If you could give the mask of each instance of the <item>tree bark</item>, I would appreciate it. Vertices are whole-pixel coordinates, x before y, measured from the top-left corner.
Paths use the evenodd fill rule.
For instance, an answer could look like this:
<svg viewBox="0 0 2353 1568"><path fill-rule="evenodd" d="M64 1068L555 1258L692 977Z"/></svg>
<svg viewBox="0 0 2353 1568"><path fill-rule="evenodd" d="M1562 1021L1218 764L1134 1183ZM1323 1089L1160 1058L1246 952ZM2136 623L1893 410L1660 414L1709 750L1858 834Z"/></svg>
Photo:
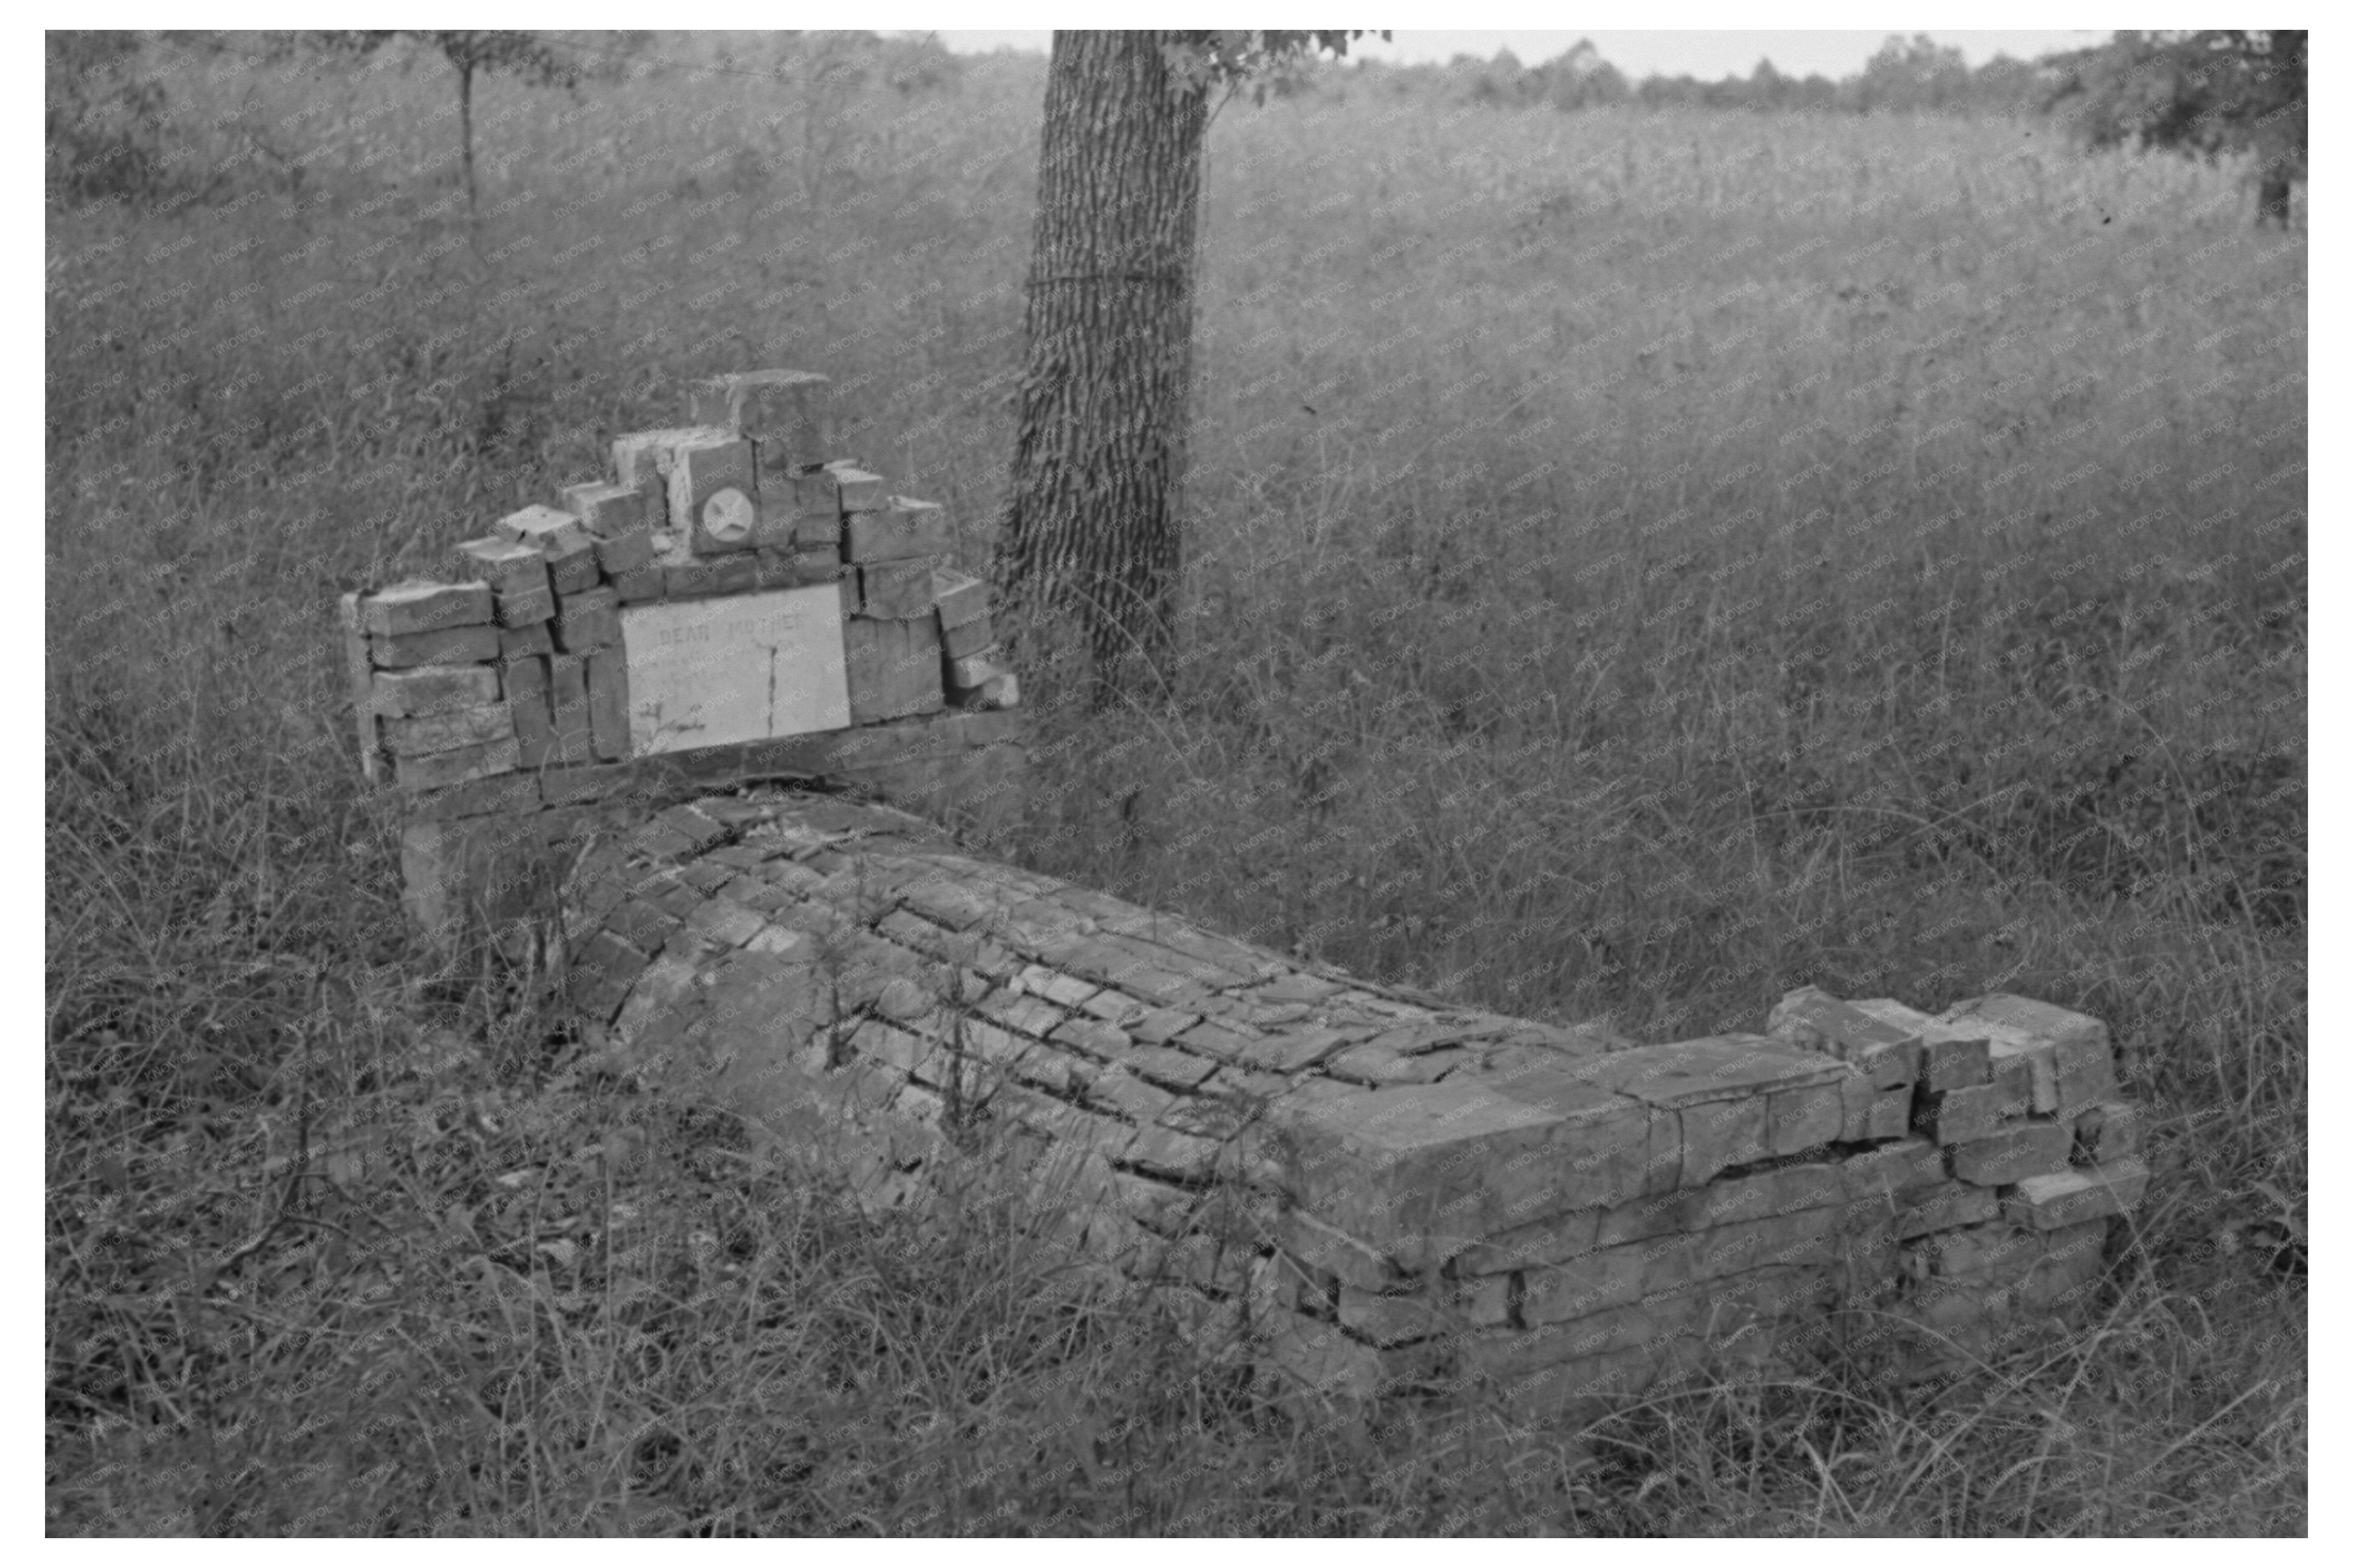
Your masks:
<svg viewBox="0 0 2353 1568"><path fill-rule="evenodd" d="M478 223L478 205L471 130L471 80L475 67L471 59L456 62L459 78L459 90L461 138L461 173L467 201L470 226Z"/></svg>
<svg viewBox="0 0 2353 1568"><path fill-rule="evenodd" d="M2288 228L2292 191L2290 177L2274 166L2266 166L2259 182L2256 226L2261 227L2269 220L2283 229Z"/></svg>
<svg viewBox="0 0 2353 1568"><path fill-rule="evenodd" d="M1039 203L1027 299L1027 352L1008 499L993 572L1008 619L1029 648L1043 647L1049 623L1074 628L1092 664L1094 701L1100 706L1134 686L1134 660L1159 661L1173 646L1192 358L1193 261L1207 94L1169 73L1160 49L1171 34L1058 30L1052 43L1041 145Z"/></svg>

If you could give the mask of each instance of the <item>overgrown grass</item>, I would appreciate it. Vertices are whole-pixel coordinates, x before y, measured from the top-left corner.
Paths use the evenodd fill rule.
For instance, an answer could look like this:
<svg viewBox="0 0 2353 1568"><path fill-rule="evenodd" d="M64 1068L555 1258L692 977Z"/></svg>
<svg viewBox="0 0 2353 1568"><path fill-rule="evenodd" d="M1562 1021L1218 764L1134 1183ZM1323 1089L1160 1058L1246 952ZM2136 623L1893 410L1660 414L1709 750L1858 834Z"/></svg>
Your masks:
<svg viewBox="0 0 2353 1568"><path fill-rule="evenodd" d="M612 434L671 418L685 378L770 363L828 372L849 445L902 489L948 501L976 564L1004 482L1041 72L1007 58L905 90L739 49L731 70L551 95L485 86L480 229L456 195L437 67L347 79L214 60L167 84L190 124L235 108L307 161L252 159L206 204L52 214L47 288L48 1496L57 1531L2297 1532L2305 1523L2303 1282L2269 1267L2306 1203L2304 241L2253 232L2233 170L2066 153L2014 124L1461 111L1337 81L1212 128L1185 657L1134 711L1083 721L1040 699L1058 761L1020 847L1029 862L1364 970L1535 1016L1599 1016L1651 1039L1750 1026L1793 984L1917 1003L2012 988L2099 1014L2139 1058L2131 1090L2160 1108L2159 1177L2092 1324L1924 1386L1847 1363L1657 1397L1590 1430L1430 1410L1370 1432L1304 1419L1184 1357L1166 1327L1041 1291L1020 1216L988 1210L944 1233L852 1217L811 1179L730 1151L723 1127L623 1093L572 1061L525 961L434 964L402 935L390 818L354 786L332 626L337 590L423 569L499 513L596 472Z"/></svg>

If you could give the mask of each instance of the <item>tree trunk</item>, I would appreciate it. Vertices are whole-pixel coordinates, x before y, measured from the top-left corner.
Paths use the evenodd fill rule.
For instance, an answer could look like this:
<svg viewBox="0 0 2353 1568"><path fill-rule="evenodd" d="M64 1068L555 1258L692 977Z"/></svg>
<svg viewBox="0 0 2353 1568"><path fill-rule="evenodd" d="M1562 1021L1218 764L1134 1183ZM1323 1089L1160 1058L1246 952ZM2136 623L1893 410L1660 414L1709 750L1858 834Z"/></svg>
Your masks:
<svg viewBox="0 0 2353 1568"><path fill-rule="evenodd" d="M469 60L457 63L459 77L459 92L461 135L461 172L468 205L470 226L477 221L478 206L471 132L471 79L474 70L473 63Z"/></svg>
<svg viewBox="0 0 2353 1568"><path fill-rule="evenodd" d="M2268 221L2275 222L2281 229L2288 228L2292 186L2288 176L2274 168L2266 168L2261 177L2258 192L2258 208L2255 222L2259 228Z"/></svg>
<svg viewBox="0 0 2353 1568"><path fill-rule="evenodd" d="M1159 660L1172 647L1191 368L1192 268L1207 94L1170 75L1159 49L1169 35L1154 32L1057 31L1050 62L1027 315L1028 346L1008 505L994 569L1008 620L1019 637L1053 623L1075 628L1092 664L1093 700L1100 705L1132 688L1130 659Z"/></svg>

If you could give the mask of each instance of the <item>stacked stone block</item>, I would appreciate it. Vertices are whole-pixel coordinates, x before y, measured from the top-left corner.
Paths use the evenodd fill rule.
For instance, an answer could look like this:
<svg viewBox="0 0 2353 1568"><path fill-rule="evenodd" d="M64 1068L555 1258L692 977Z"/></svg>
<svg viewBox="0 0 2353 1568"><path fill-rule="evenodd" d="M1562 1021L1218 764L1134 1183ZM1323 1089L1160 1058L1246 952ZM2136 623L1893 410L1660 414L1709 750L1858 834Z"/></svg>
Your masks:
<svg viewBox="0 0 2353 1568"><path fill-rule="evenodd" d="M530 505L456 548L459 582L413 582L343 597L342 614L363 766L369 779L396 785L413 825L405 846L414 914L445 932L469 900L491 917L521 912L585 804L649 800L736 778L819 775L981 820L1000 820L1019 787L1011 726L945 721L1017 707L1019 690L997 649L986 586L947 567L952 538L942 507L887 493L881 479L830 451L821 375L764 370L713 378L693 388L690 425L617 437L610 478L565 489L561 506ZM893 726L892 742L836 744L783 735L678 751L633 741L627 617L638 605L765 595L828 584L839 594L848 719L839 734Z"/></svg>
<svg viewBox="0 0 2353 1568"><path fill-rule="evenodd" d="M838 1152L873 1203L921 1203L948 1125L992 1126L1038 1192L1069 1206L1064 1237L1084 1270L1153 1292L1198 1334L1282 1379L1348 1394L1472 1384L1539 1405L1631 1392L1699 1365L1769 1356L1841 1306L1866 1306L1968 1345L2073 1307L2098 1276L2108 1229L2147 1183L2098 1022L2020 996L1982 996L1932 1017L1889 1000L1848 1004L1810 989L1783 999L1763 1032L1638 1047L1597 1026L1555 1027L1378 986L1047 878L965 856L897 813L782 795L683 804L583 861L568 890L575 1005L617 1058L646 1070L683 1071L779 1139Z"/></svg>

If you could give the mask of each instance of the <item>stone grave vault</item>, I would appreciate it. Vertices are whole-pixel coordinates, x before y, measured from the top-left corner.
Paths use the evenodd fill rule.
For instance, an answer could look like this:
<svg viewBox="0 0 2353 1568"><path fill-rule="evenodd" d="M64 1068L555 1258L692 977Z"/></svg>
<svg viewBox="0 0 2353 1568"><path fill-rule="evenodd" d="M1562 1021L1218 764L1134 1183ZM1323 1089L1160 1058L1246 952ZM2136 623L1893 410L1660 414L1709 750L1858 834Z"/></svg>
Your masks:
<svg viewBox="0 0 2353 1568"><path fill-rule="evenodd" d="M346 595L342 615L364 767L398 803L408 911L438 942L535 910L560 920L566 1004L612 1059L695 1085L765 1136L833 1153L869 1205L918 1205L976 1138L1050 1205L1075 1272L1155 1295L1208 1350L1244 1357L1276 1383L1347 1395L1471 1386L1535 1407L1628 1394L1693 1370L1772 1357L1810 1334L1926 1333L1966 1352L2087 1304L2110 1233L2148 1181L2102 1023L2021 995L1983 994L1931 1016L1895 1001L1789 993L1754 1032L1656 1044L1453 1005L1245 942L988 856L1037 763L980 583L949 570L946 517L829 451L820 376L765 370L702 383L685 426L617 439L612 477L512 515L458 549L449 579Z"/></svg>

